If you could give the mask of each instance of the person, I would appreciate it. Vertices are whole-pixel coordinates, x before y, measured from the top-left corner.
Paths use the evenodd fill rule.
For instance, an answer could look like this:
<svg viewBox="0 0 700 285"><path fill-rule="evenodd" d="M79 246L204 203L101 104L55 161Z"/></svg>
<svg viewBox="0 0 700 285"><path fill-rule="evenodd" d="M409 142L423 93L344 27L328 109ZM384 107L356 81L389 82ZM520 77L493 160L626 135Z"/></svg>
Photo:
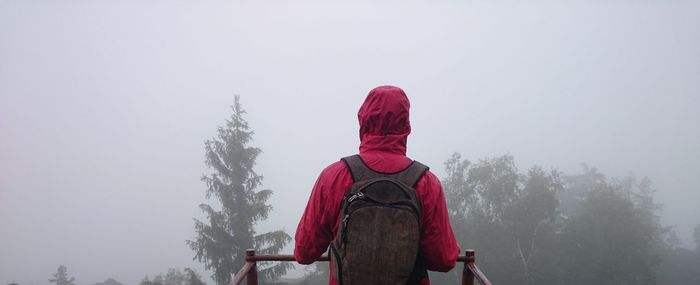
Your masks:
<svg viewBox="0 0 700 285"><path fill-rule="evenodd" d="M358 112L360 142L359 155L364 164L374 171L381 173L395 173L409 167L413 161L406 156L407 138L411 131L409 116L410 102L403 90L393 86L380 86L370 91ZM299 264L310 264L317 260L328 249L329 245L338 234L341 211L344 196L353 183L353 178L346 164L342 161L337 161L324 169L319 176L312 190L307 205L296 230L294 256ZM420 255L423 259L425 269L433 271L447 272L455 266L457 257L460 251L450 224L443 190L438 178L429 170L416 182L415 189L421 204L420 221L422 232L420 238ZM430 284L426 274L420 278L419 284ZM332 265L329 284L334 285L338 283L333 276Z"/></svg>

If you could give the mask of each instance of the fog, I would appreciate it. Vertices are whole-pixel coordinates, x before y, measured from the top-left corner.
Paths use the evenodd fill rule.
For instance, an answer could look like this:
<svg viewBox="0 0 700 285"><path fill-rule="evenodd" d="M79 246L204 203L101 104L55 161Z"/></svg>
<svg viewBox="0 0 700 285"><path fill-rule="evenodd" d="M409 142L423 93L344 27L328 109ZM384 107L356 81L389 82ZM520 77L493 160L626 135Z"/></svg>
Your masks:
<svg viewBox="0 0 700 285"><path fill-rule="evenodd" d="M293 235L316 176L328 164L357 151L359 143L356 112L369 89L386 83L404 88L411 101L412 131L407 154L431 166L438 177L444 175L443 164L454 151L471 160L511 153L522 170L534 165L566 172L579 172L583 162L613 176L651 177L657 201L663 204L662 225L673 225L684 246L693 247L691 231L700 221L700 26L699 1L442 1L436 4L393 2L352 4L214 1L0 1L0 283L45 284L61 263L79 284L93 284L111 277L125 284L137 284L146 275L153 276L172 267L192 267L213 283L184 241L195 237L192 218L204 217L198 205L206 201L201 175L209 171L204 164L204 140L212 138L231 112L234 96L238 93L255 136L252 144L263 150L255 169L264 176L264 187L275 191L269 203L275 208L268 219L257 226L259 231L281 228Z"/></svg>

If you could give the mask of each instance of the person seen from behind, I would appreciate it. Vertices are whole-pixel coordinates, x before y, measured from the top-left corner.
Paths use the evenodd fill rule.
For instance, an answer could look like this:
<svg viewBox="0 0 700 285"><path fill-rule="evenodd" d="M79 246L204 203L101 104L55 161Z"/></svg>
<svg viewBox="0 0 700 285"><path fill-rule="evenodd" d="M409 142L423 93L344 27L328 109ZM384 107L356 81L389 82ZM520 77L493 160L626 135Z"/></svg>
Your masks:
<svg viewBox="0 0 700 285"><path fill-rule="evenodd" d="M444 194L439 179L422 164L406 157L407 139L411 129L409 119L409 100L402 89L392 86L380 86L370 91L358 113L360 142L359 155L346 157L326 167L318 177L296 231L294 257L301 264L311 264L327 251L331 259L329 284L353 285L430 284L426 270L445 272L454 268L460 250L449 221Z"/></svg>

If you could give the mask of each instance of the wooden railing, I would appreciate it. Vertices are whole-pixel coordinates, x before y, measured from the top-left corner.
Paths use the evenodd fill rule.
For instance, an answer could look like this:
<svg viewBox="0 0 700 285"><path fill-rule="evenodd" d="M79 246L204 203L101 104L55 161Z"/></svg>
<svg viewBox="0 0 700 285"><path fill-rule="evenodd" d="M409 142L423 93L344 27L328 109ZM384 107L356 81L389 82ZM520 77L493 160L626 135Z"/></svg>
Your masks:
<svg viewBox="0 0 700 285"><path fill-rule="evenodd" d="M239 285L245 278L246 282L246 285L258 285L258 277L256 265L257 261L296 261L292 255L256 255L254 249L248 249L246 252L246 262L244 265L233 278L229 285ZM475 262L475 254L474 250L466 250L464 255L458 256L457 261L465 263L462 272L462 285L475 285L474 280L476 280L482 285L491 285L491 284L487 277L480 271ZM329 261L328 256L323 255L316 261Z"/></svg>

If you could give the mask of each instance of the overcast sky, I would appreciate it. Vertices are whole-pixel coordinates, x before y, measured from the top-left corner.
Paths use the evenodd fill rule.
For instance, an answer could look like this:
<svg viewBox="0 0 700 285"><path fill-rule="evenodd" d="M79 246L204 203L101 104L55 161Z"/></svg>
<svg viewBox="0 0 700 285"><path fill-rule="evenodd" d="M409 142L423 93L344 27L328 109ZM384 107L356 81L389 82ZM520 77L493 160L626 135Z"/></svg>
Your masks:
<svg viewBox="0 0 700 285"><path fill-rule="evenodd" d="M700 218L700 1L441 1L437 4L397 1L371 1L354 4L300 3L250 1L0 1L0 283L45 284L61 263L80 285L88 285L112 277L125 284L136 284L147 274L152 277L172 267L194 267L212 283L184 241L195 237L192 217L202 217L198 204L206 201L200 176L205 173L203 144L229 116L234 94L239 94L249 122L256 133L253 144L264 150L255 169L265 176L264 186L275 191L270 201L275 211L258 227L259 231L282 228L293 234L317 174L329 163L357 151L358 142L356 112L369 90L380 84L401 86L411 99L413 132L409 140L409 155L427 164L442 178L444 162L455 150L471 161L511 153L522 171L534 165L576 174L584 162L611 176L648 176L654 181L657 201L664 204L662 224L674 226L684 245L692 248L691 231Z"/></svg>

